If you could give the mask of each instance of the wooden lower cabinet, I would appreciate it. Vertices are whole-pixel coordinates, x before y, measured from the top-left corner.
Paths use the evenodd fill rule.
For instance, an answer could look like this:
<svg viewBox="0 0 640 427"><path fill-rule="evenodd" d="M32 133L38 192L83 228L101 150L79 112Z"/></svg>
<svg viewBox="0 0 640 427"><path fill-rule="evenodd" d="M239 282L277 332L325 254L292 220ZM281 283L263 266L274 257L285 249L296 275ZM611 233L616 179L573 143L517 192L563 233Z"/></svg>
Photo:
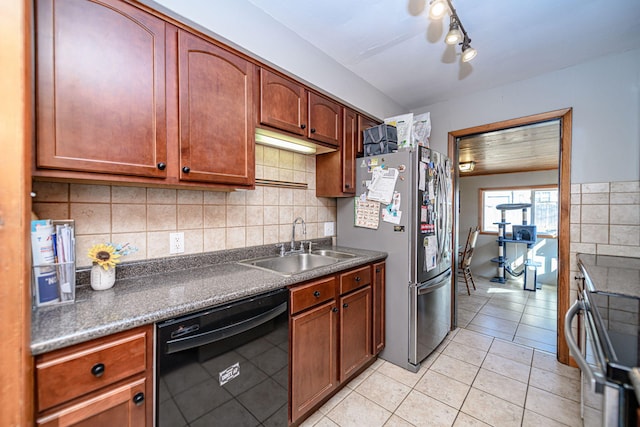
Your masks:
<svg viewBox="0 0 640 427"><path fill-rule="evenodd" d="M41 426L124 426L128 427L151 426L153 421L153 363L153 325L148 325L37 356L35 360L36 390L36 425Z"/></svg>
<svg viewBox="0 0 640 427"><path fill-rule="evenodd" d="M343 382L353 375L365 364L372 358L371 344L372 334L371 335L372 325L371 287L370 285L341 297L340 298L340 381Z"/></svg>
<svg viewBox="0 0 640 427"><path fill-rule="evenodd" d="M337 365L337 355L338 311L335 300L333 300L291 317L291 340L290 369L292 373L291 378L291 396L290 400L291 414L291 422L295 421L308 412L318 403L335 390L338 384Z"/></svg>
<svg viewBox="0 0 640 427"><path fill-rule="evenodd" d="M373 354L377 355L384 349L385 343L385 270L386 262L381 262L373 264L373 279L372 283L373 299Z"/></svg>
<svg viewBox="0 0 640 427"><path fill-rule="evenodd" d="M333 275L324 277L305 284L293 286L290 292L291 309L290 326L290 423L296 426L339 389L373 361L374 350L377 346L373 344L375 324L375 312L379 315L378 320L384 329L384 312L374 306L377 296L373 284L377 279L380 284L379 274L384 275L384 271L371 274L373 265L367 265Z"/></svg>

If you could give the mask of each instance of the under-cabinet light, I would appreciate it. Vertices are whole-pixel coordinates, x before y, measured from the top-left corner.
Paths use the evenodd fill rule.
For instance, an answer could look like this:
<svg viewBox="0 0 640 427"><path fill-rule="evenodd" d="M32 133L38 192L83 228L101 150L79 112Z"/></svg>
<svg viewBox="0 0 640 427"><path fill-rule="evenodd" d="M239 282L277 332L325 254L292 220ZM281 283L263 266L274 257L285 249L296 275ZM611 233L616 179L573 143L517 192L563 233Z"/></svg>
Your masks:
<svg viewBox="0 0 640 427"><path fill-rule="evenodd" d="M473 171L475 166L475 162L471 161L467 162L463 162L459 163L459 171L462 172L468 172Z"/></svg>
<svg viewBox="0 0 640 427"><path fill-rule="evenodd" d="M296 138L259 128L257 128L255 134L255 142L258 144L270 146L290 151L293 151L305 154L315 154L317 150L315 145L309 142Z"/></svg>

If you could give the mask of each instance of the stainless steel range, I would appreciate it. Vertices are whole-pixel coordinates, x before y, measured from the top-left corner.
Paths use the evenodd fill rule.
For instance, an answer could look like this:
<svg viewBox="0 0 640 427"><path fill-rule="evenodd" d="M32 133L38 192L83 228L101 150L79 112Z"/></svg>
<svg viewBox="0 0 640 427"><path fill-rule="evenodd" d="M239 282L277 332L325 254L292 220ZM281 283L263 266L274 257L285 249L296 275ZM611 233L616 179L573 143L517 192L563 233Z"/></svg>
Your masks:
<svg viewBox="0 0 640 427"><path fill-rule="evenodd" d="M640 365L640 259L579 254L578 258L580 270L584 279L579 298L566 314L565 321L565 337L572 353L582 372L582 400L583 418L586 411L599 412L601 416L601 426L629 426L638 424L638 401L630 377L631 370ZM581 328L581 349L571 333L571 323L581 312L584 313Z"/></svg>

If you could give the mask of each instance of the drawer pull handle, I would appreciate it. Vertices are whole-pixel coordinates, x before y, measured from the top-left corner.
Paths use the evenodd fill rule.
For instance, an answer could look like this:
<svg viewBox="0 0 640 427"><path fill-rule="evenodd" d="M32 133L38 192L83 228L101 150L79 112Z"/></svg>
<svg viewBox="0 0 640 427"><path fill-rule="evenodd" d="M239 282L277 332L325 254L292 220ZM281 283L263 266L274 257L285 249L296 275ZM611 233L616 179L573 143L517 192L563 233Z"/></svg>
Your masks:
<svg viewBox="0 0 640 427"><path fill-rule="evenodd" d="M357 282L358 282L362 279L358 276L356 276L354 280Z"/></svg>
<svg viewBox="0 0 640 427"><path fill-rule="evenodd" d="M135 394L132 400L135 405L138 406L142 405L145 399L144 393L142 392L138 392L140 393Z"/></svg>
<svg viewBox="0 0 640 427"><path fill-rule="evenodd" d="M105 365L102 363L98 363L94 365L91 370L92 375L93 375L98 378L102 376L104 374L105 370Z"/></svg>
<svg viewBox="0 0 640 427"><path fill-rule="evenodd" d="M316 298L320 297L321 294L320 293L317 289L313 294Z"/></svg>
<svg viewBox="0 0 640 427"><path fill-rule="evenodd" d="M348 308L348 303L344 303L343 306L343 308Z"/></svg>

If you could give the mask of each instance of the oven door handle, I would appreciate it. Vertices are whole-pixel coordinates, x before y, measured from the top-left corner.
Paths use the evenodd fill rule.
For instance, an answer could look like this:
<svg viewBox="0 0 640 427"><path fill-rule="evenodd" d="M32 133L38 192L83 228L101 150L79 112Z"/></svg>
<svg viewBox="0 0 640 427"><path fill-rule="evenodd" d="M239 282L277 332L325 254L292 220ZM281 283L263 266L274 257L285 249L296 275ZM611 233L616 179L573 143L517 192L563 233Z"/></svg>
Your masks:
<svg viewBox="0 0 640 427"><path fill-rule="evenodd" d="M287 301L275 307L255 316L227 326L195 335L190 336L167 341L165 354L171 354L212 343L244 332L254 328L275 318L281 314L287 312Z"/></svg>
<svg viewBox="0 0 640 427"><path fill-rule="evenodd" d="M574 358L582 372L586 376L594 391L601 394L603 393L604 379L601 373L594 371L583 356L581 351L576 342L571 332L572 330L572 322L575 316L577 316L579 312L585 310L585 304L580 300L576 300L567 312L565 316L564 325L564 335L570 351L570 353ZM586 323L583 327L587 327Z"/></svg>

